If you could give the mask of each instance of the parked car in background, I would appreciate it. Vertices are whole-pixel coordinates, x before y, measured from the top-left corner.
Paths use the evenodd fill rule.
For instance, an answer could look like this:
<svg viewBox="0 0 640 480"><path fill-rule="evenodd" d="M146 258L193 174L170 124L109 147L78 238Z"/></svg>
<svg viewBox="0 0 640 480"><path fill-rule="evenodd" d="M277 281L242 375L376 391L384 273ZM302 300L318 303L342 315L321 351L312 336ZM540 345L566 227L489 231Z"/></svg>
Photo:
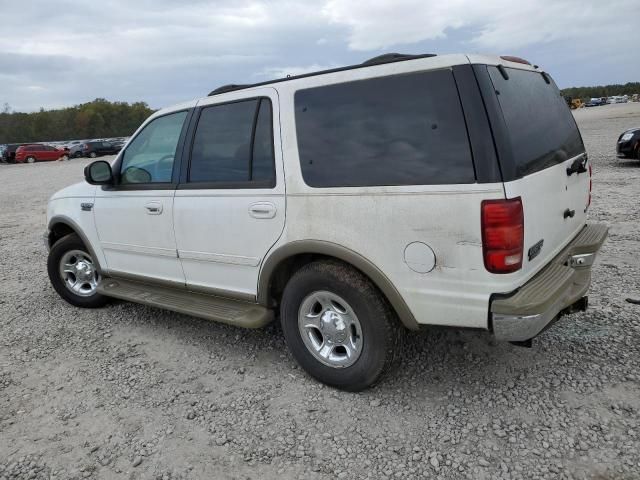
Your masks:
<svg viewBox="0 0 640 480"><path fill-rule="evenodd" d="M37 161L54 161L64 157L68 158L68 153L64 150L50 145L34 144L27 145L23 145L18 147L15 152L15 163L34 163Z"/></svg>
<svg viewBox="0 0 640 480"><path fill-rule="evenodd" d="M69 157L72 158L79 158L83 156L83 152L84 144L82 143L75 143L77 144L70 145L69 148Z"/></svg>
<svg viewBox="0 0 640 480"><path fill-rule="evenodd" d="M107 155L113 155L118 153L122 149L122 145L118 145L107 141L91 141L83 144L82 153L83 156L93 158L100 156Z"/></svg>
<svg viewBox="0 0 640 480"><path fill-rule="evenodd" d="M15 163L15 153L20 144L6 144L2 153L2 159L4 162L11 163Z"/></svg>
<svg viewBox="0 0 640 480"><path fill-rule="evenodd" d="M632 158L640 160L640 128L635 128L627 130L621 134L617 141L616 150L617 156L620 158Z"/></svg>
<svg viewBox="0 0 640 480"><path fill-rule="evenodd" d="M603 104L601 98L592 98L585 104L587 108L588 107L600 106Z"/></svg>

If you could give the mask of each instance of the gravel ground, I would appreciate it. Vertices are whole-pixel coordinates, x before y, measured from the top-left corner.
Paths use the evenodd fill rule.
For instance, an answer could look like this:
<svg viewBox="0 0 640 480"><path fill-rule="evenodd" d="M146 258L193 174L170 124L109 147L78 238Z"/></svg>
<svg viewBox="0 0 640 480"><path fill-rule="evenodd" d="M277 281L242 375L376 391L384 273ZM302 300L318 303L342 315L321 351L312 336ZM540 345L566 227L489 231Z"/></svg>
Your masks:
<svg viewBox="0 0 640 480"><path fill-rule="evenodd" d="M56 190L80 179L85 160L24 165L0 165L0 263L0 479L19 478L223 478L268 480L278 478L501 478L512 479L551 478L640 479L640 381L639 360L640 306L625 303L626 296L640 297L639 225L640 162L616 160L613 148L618 135L625 127L640 126L640 104L620 104L576 111L595 172L592 220L610 224L610 236L595 267L590 311L567 318L537 339L532 350L495 342L485 333L432 330L409 336L398 369L377 387L355 395L321 386L298 369L285 347L280 329L275 325L256 331L247 331L134 304L116 303L104 309L90 311L73 308L62 301L48 284L42 238L47 198Z"/></svg>

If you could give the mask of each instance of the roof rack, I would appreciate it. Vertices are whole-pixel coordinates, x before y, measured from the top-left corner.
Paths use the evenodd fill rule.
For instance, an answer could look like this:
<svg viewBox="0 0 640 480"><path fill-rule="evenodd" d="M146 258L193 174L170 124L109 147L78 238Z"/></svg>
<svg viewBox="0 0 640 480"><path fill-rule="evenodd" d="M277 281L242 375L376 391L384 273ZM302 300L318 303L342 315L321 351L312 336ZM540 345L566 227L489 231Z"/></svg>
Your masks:
<svg viewBox="0 0 640 480"><path fill-rule="evenodd" d="M387 53L369 59L361 63L364 66L368 66L389 63L400 61L409 60L419 58L426 58L436 56L435 54L427 54L417 55L409 54L391 53Z"/></svg>
<svg viewBox="0 0 640 480"><path fill-rule="evenodd" d="M226 93L227 92L245 88L246 88L252 85L246 84L228 84L217 88L210 93L209 96L216 94Z"/></svg>
<svg viewBox="0 0 640 480"><path fill-rule="evenodd" d="M207 96L212 96L233 91L277 83L314 76L354 69L362 68L401 61L427 58L436 56L436 54L423 54L415 55L409 54L389 53L377 56L367 60L359 64L318 71L261 82L253 84L230 84L219 87L210 92Z"/></svg>

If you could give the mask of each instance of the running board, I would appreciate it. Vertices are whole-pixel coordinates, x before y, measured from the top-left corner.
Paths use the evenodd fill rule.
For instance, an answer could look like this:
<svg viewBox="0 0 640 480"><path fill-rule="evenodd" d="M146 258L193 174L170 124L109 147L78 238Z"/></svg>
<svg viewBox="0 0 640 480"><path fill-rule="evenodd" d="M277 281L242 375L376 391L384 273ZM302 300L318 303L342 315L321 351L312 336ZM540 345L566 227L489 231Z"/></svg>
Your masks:
<svg viewBox="0 0 640 480"><path fill-rule="evenodd" d="M214 296L171 287L151 285L134 281L110 278L105 278L98 287L97 291L106 296L165 309L188 315L246 328L259 328L269 323L273 318L273 311L258 304Z"/></svg>

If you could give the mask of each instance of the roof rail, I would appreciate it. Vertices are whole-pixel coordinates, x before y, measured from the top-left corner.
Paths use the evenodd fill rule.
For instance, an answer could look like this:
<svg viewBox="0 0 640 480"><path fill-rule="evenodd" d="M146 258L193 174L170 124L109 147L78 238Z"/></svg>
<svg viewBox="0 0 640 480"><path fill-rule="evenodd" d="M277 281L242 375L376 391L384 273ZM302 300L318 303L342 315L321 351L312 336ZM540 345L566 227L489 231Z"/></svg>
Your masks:
<svg viewBox="0 0 640 480"><path fill-rule="evenodd" d="M418 58L426 58L436 56L435 54L428 54L418 55L408 54L392 53L388 53L373 57L361 63L367 66L371 65L375 65L407 60Z"/></svg>
<svg viewBox="0 0 640 480"><path fill-rule="evenodd" d="M248 84L228 84L217 88L210 92L208 96L212 96L212 95L224 93L249 87L250 86L252 86Z"/></svg>
<svg viewBox="0 0 640 480"><path fill-rule="evenodd" d="M362 68L401 61L427 58L436 56L436 54L422 54L414 55L410 54L388 53L371 58L362 63L358 64L296 75L286 77L253 84L230 84L219 87L209 93L208 96L212 96L233 91L254 87L263 86L282 82L314 76L348 70Z"/></svg>

